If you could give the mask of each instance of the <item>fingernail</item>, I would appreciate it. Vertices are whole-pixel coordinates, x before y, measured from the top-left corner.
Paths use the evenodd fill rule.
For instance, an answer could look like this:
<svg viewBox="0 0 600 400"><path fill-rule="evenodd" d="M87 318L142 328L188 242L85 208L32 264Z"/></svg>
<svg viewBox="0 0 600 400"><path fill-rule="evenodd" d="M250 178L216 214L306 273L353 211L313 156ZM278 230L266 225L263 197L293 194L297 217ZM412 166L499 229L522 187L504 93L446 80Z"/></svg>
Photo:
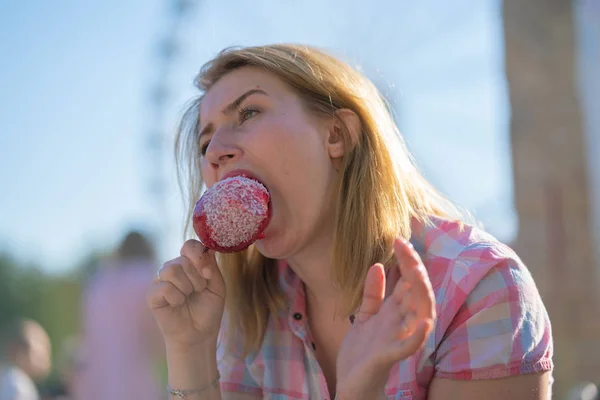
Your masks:
<svg viewBox="0 0 600 400"><path fill-rule="evenodd" d="M403 238L405 237L400 237L399 240L404 244L410 247L412 247L412 244L409 239Z"/></svg>

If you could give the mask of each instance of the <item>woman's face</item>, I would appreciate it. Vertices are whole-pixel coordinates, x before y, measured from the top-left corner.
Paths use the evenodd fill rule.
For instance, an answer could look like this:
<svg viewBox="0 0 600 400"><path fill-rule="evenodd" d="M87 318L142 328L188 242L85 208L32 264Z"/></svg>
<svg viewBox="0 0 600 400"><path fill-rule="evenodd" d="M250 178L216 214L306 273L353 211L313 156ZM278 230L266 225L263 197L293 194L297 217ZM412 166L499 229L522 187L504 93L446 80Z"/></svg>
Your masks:
<svg viewBox="0 0 600 400"><path fill-rule="evenodd" d="M289 258L332 232L332 185L337 174L335 166L343 151L343 145L335 134L333 118L318 117L308 112L295 92L276 76L259 68L243 67L226 74L205 94L200 107L200 146L202 154L201 172L208 188L234 170L260 180L271 193L272 219L265 232L265 238L255 243L264 256L275 258Z"/></svg>

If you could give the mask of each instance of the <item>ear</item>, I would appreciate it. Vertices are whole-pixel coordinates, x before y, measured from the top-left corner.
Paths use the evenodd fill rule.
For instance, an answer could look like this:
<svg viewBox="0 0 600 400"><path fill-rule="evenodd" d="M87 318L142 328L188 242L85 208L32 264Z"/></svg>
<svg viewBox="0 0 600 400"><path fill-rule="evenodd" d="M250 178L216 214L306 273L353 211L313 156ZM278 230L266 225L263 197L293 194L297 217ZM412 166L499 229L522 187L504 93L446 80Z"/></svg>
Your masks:
<svg viewBox="0 0 600 400"><path fill-rule="evenodd" d="M335 112L335 115L330 124L328 134L327 143L326 143L329 155L332 159L339 159L348 151L354 148L358 140L361 130L361 124L360 119L356 113L349 109L340 109Z"/></svg>

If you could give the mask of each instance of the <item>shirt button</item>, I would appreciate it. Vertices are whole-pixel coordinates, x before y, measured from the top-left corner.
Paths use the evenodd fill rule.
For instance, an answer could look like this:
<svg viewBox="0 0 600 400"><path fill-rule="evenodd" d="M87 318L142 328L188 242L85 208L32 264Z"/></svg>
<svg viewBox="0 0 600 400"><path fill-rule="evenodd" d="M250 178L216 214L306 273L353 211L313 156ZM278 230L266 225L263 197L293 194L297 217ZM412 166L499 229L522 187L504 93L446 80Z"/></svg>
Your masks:
<svg viewBox="0 0 600 400"><path fill-rule="evenodd" d="M299 313L294 313L293 316L295 320L300 320L302 319L302 315Z"/></svg>

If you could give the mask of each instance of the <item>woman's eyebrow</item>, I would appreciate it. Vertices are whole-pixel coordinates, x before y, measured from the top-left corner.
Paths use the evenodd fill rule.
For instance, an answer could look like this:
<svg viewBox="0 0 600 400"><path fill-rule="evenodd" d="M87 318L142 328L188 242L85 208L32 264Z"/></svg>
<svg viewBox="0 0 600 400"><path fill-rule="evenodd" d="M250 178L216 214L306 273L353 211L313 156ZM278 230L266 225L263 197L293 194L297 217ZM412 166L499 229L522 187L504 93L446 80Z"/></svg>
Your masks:
<svg viewBox="0 0 600 400"><path fill-rule="evenodd" d="M244 100L248 97L254 94L261 94L269 97L268 93L261 89L250 89L241 95L234 101L225 107L221 112L226 115L230 114L237 109ZM206 134L209 134L214 128L212 123L209 123L202 129L199 135L199 138Z"/></svg>
<svg viewBox="0 0 600 400"><path fill-rule="evenodd" d="M223 114L229 114L237 109L244 100L251 95L256 94L261 94L267 96L269 95L263 90L261 89L250 89L241 95L234 101L225 107L222 111Z"/></svg>

